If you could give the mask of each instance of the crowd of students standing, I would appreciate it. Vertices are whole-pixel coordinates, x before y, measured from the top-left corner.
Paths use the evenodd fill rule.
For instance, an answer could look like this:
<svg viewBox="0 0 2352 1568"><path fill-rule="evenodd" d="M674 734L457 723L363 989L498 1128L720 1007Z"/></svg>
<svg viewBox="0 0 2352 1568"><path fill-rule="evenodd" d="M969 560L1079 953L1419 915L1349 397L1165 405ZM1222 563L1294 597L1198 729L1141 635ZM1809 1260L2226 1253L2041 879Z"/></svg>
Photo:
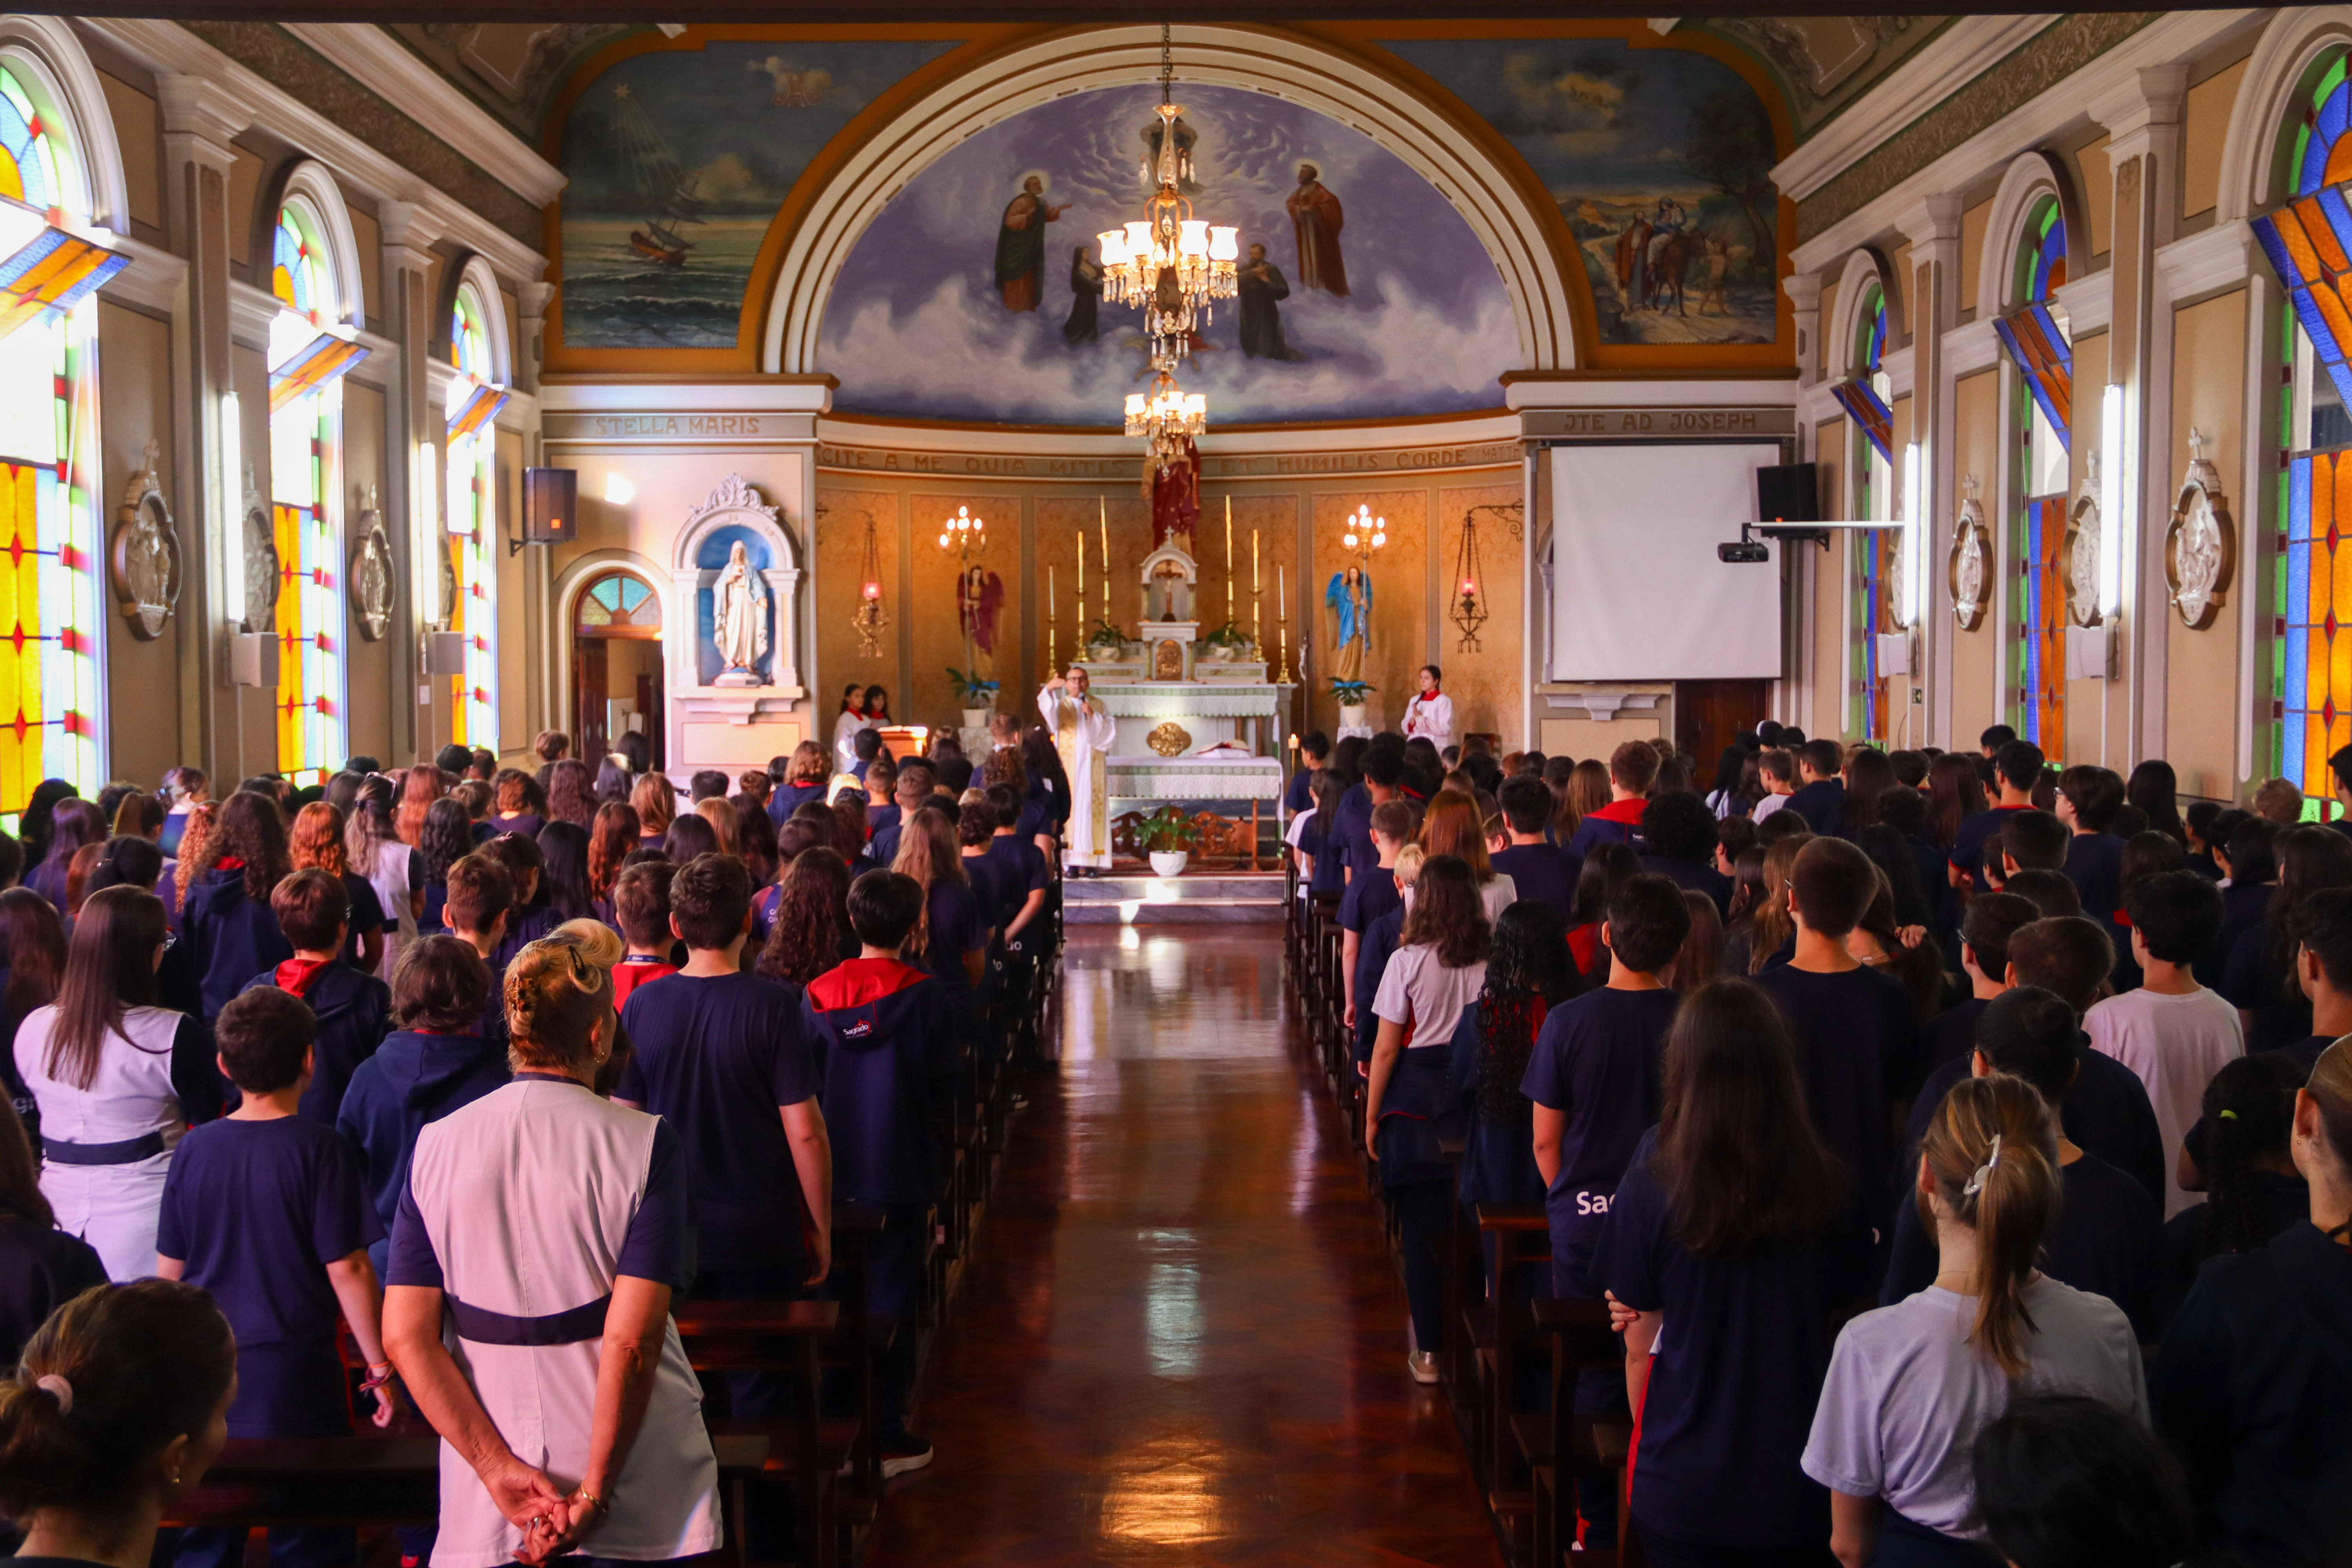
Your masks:
<svg viewBox="0 0 2352 1568"><path fill-rule="evenodd" d="M793 1391L773 1374L732 1374L698 1385L667 1318L672 1296L781 1301L828 1289L835 1201L871 1204L887 1215L865 1263L866 1310L911 1324L921 1296L940 1154L979 1061L1017 1068L1040 1057L1021 1004L1058 948L1057 841L1069 792L1050 741L1003 719L977 764L951 742L896 760L870 721L842 725L844 767L817 742L740 777L698 772L682 791L631 748L592 768L547 733L533 773L460 748L393 773L362 756L317 787L259 776L218 798L200 771L175 768L159 793L113 785L93 803L44 782L0 857L0 1514L28 1531L22 1554L121 1557L228 1437L306 1438L389 1424L408 1402L444 1436L439 1527L402 1532L403 1563L478 1568L575 1552L646 1562L689 1557L719 1545L718 1479L704 1414L781 1418ZM886 1478L930 1463L931 1447L907 1427L917 1338L909 1327L882 1358L877 1457ZM350 1531L272 1528L277 1568L352 1562ZM190 1568L236 1568L245 1531L182 1531L161 1553ZM844 718L887 712L881 694L853 690Z"/></svg>
<svg viewBox="0 0 2352 1568"><path fill-rule="evenodd" d="M1546 1294L1605 1301L1624 1346L1624 1374L1575 1382L1577 1413L1634 1427L1626 1508L1650 1564L2167 1568L2186 1562L2299 1568L2352 1561L2352 752L2337 753L2335 803L2270 780L2245 808L2179 801L2169 765L2057 767L2003 727L1971 755L1843 746L1767 723L1725 750L1705 794L1671 742L1627 742L1602 762L1435 745L1393 734L1307 742L1287 830L1302 899L1337 896L1345 1012L1363 1089L1367 1152L1395 1215L1409 1306L1409 1375L1440 1380L1440 1248L1455 1205L1544 1205L1551 1239ZM1615 1544L1615 1499L1576 1498L1582 1545Z"/></svg>

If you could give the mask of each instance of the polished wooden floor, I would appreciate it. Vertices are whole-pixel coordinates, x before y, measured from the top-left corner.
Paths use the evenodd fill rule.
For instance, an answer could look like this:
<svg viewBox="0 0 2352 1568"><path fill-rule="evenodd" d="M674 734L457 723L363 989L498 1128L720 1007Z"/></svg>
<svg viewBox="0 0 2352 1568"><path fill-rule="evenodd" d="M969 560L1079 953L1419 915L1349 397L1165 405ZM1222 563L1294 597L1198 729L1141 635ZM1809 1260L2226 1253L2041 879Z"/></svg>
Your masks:
<svg viewBox="0 0 2352 1568"><path fill-rule="evenodd" d="M1004 1165L916 1421L940 1456L931 1469L893 1482L867 1562L888 1568L975 1563L1494 1565L1500 1559L1440 1392L1408 1378L1404 1300L1341 1123L1289 1038L1278 927L1071 928L1060 1078L1041 1079L1013 1129Z"/></svg>

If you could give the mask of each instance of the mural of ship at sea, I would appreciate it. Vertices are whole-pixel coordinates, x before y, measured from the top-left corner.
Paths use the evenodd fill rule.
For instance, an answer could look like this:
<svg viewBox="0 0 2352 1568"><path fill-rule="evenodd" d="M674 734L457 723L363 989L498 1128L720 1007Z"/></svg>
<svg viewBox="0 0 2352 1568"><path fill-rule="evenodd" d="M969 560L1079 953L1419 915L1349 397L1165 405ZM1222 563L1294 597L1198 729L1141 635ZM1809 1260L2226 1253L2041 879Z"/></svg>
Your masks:
<svg viewBox="0 0 2352 1568"><path fill-rule="evenodd" d="M1601 342L1616 344L1774 342L1778 321L1778 197L1769 174L1777 158L1771 121L1753 87L1732 68L1705 54L1671 47L1633 47L1621 38L1436 39L1384 42L1381 47L1427 73L1480 115L1523 155L1563 212L1591 280Z"/></svg>
<svg viewBox="0 0 2352 1568"><path fill-rule="evenodd" d="M572 348L733 348L753 261L772 220L799 176L825 144L877 96L923 65L957 47L951 40L866 40L839 42L730 41L629 57L588 83L566 121L561 161L571 182L562 195L562 338Z"/></svg>
<svg viewBox="0 0 2352 1568"><path fill-rule="evenodd" d="M1097 234L1141 216L1146 158L1157 148L1156 86L1097 89L1037 106L974 134L937 159L887 203L854 246L824 309L819 362L839 378L836 409L903 417L1063 425L1116 424L1126 395L1149 390L1152 377L1139 310L1103 299ZM1361 132L1265 93L1180 81L1178 142L1192 152L1194 216L1239 228L1239 298L1218 301L1175 372L1185 391L1204 393L1215 425L1415 416L1501 406L1500 374L1522 361L1515 314L1496 268L1464 218L1411 167Z"/></svg>

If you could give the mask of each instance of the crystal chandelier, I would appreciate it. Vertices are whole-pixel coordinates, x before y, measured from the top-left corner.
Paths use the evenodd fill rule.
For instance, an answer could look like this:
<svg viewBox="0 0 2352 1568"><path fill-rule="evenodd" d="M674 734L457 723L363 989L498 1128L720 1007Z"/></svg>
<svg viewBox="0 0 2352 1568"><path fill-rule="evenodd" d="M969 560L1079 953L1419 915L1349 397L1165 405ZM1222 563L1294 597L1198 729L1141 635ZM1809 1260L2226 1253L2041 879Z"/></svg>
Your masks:
<svg viewBox="0 0 2352 1568"><path fill-rule="evenodd" d="M1171 370L1194 331L1209 323L1213 300L1234 297L1237 291L1237 228L1197 219L1181 187L1192 179L1190 145L1179 143L1178 120L1183 110L1172 102L1172 57L1170 28L1163 23L1160 122L1157 157L1143 163L1144 184L1152 189L1143 218L1097 235L1106 300L1142 308L1155 368Z"/></svg>
<svg viewBox="0 0 2352 1568"><path fill-rule="evenodd" d="M1190 443L1205 430L1205 395L1183 393L1167 370L1157 374L1150 397L1139 393L1128 395L1125 401L1126 436L1145 441L1148 452L1148 471L1162 471L1184 462Z"/></svg>
<svg viewBox="0 0 2352 1568"><path fill-rule="evenodd" d="M1386 545L1385 517L1375 517L1368 506L1360 503L1356 511L1343 519L1343 548L1358 555L1360 562L1368 566L1373 552Z"/></svg>

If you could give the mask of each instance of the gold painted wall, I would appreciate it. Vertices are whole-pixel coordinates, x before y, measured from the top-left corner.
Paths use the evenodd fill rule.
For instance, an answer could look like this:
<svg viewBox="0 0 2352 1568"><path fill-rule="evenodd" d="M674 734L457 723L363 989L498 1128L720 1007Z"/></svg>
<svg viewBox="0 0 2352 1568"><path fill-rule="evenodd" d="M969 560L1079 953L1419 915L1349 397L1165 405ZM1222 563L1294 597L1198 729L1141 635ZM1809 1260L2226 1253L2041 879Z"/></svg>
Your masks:
<svg viewBox="0 0 2352 1568"><path fill-rule="evenodd" d="M1972 749L1975 736L2001 718L2000 648L1996 627L2000 584L1998 574L1983 620L1974 631L1961 630L1955 620L1949 626L1952 652L1951 748ZM1958 379L1955 387L1955 447L1950 502L1956 515L1965 477L1974 475L1995 539L1999 539L1997 489L1999 427L1999 372L1989 370ZM1930 566L1948 595L1948 543L1945 553Z"/></svg>
<svg viewBox="0 0 2352 1568"><path fill-rule="evenodd" d="M1045 678L1045 596L1049 584L1055 596L1055 653L1064 667L1078 657L1085 632L1104 614L1106 574L1102 566L1104 525L1108 522L1109 618L1131 636L1140 616L1141 593L1137 578L1143 558L1150 553L1148 506L1129 484L1118 484L1103 490L1074 493L1065 487L1036 493L1032 503L1035 541L1034 552L1037 616L1035 652L1029 661L1034 686ZM1085 554L1083 605L1077 596L1081 531ZM1024 717L1034 710L1034 689L1022 692Z"/></svg>
<svg viewBox="0 0 2352 1568"><path fill-rule="evenodd" d="M2189 88L2184 102L2181 149L2181 216L2189 218L2214 209L2218 202L2222 156L2231 113L2248 65L2242 58Z"/></svg>
<svg viewBox="0 0 2352 1568"><path fill-rule="evenodd" d="M1519 732L1523 631L1521 491L1517 484L1442 489L1438 507L1438 661L1444 672L1444 687L1454 707L1456 737L1472 731L1517 737ZM1465 518L1475 508L1479 556L1477 581L1480 600L1491 617L1478 629L1476 650L1463 649L1461 632L1450 617L1461 584L1457 573Z"/></svg>
<svg viewBox="0 0 2352 1568"><path fill-rule="evenodd" d="M959 708L947 670L968 668L956 595L959 558L939 545L940 523L962 506L985 521L984 542L972 563L1003 579L1004 596L994 658L973 650L983 672L1016 692L1023 684L1020 627L1026 594L1022 580L1023 497L999 489L918 492L910 496L908 562L911 571L911 668L897 704L903 717L912 721L954 724ZM1124 574L1130 577L1142 558L1139 552ZM830 584L832 601L838 603L843 589Z"/></svg>
<svg viewBox="0 0 2352 1568"><path fill-rule="evenodd" d="M171 326L163 321L102 301L98 305L100 426L102 451L99 538L110 555L121 500L129 479L146 467L142 449L151 439L161 445L158 463L163 493L174 517L184 570L180 610L155 641L140 641L117 608L110 587L102 595L108 668L108 728L112 776L154 788L167 769L182 762L180 639L197 600L186 583L199 570L205 531L174 481L170 399L173 384Z"/></svg>
<svg viewBox="0 0 2352 1568"><path fill-rule="evenodd" d="M1333 670L1336 617L1324 603L1330 579L1352 562L1343 545L1348 516L1361 503L1387 521L1387 544L1374 555L1366 574L1372 584L1371 633L1364 677L1375 687L1368 701L1374 728L1397 728L1417 685L1415 671L1428 660L1429 609L1428 591L1430 496L1426 490L1398 489L1348 495L1319 494L1312 501L1311 562L1307 599L1313 633L1307 721L1337 734L1338 709L1327 688Z"/></svg>
<svg viewBox="0 0 2352 1568"><path fill-rule="evenodd" d="M2237 650L2253 583L2252 563L2242 560L2210 626L2191 632L2170 605L2162 607L2166 630L2166 750L2186 794L2230 800L2235 794L2235 733L2251 717L2238 711ZM2222 476L2226 494L2240 472L2247 294L2240 289L2174 312L2172 428L2154 465L2175 485L2187 467L2190 427L2207 438L2203 452ZM2168 517L2152 515L2146 531L2148 549L2160 552ZM2228 493L2233 518L2252 505L2253 499Z"/></svg>
<svg viewBox="0 0 2352 1568"><path fill-rule="evenodd" d="M895 700L905 689L899 652L903 626L913 613L899 588L900 534L898 497L894 492L819 489L814 530L814 580L819 585L813 616L816 666L824 672L814 708L824 725L832 721L823 716L837 712L841 690L851 681L886 687ZM883 607L889 623L879 634L880 648L871 656L861 654L855 621L864 578L866 527L871 521L877 557L877 578L883 589Z"/></svg>

